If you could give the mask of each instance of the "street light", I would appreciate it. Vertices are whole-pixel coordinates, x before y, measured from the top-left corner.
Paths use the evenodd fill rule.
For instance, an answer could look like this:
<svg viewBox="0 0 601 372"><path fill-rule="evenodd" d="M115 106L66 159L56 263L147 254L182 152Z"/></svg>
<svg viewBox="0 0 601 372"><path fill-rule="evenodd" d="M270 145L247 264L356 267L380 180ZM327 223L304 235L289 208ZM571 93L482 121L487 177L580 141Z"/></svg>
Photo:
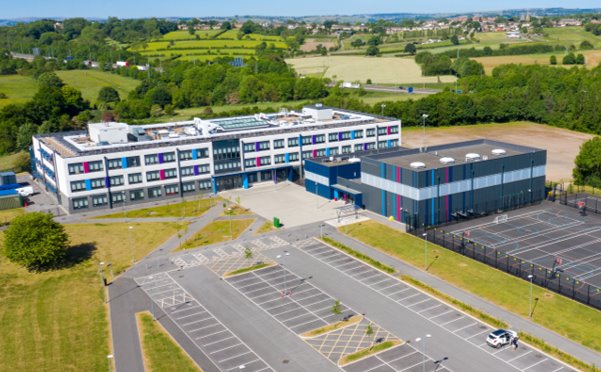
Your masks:
<svg viewBox="0 0 601 372"><path fill-rule="evenodd" d="M426 131L425 133L426 125L426 119L427 119L429 115L427 114L422 114L422 146L421 151L425 151L425 139Z"/></svg>
<svg viewBox="0 0 601 372"><path fill-rule="evenodd" d="M320 224L320 238L323 239L323 227L325 227L325 224Z"/></svg>
<svg viewBox="0 0 601 372"><path fill-rule="evenodd" d="M532 315L532 306L533 288L533 275L531 274L526 277L530 280L530 291L529 306L529 310L528 315L531 319Z"/></svg>
<svg viewBox="0 0 601 372"><path fill-rule="evenodd" d="M428 257L427 242L428 244L427 236L428 238L427 233L423 233L422 235L424 238L424 267L427 272L428 266Z"/></svg>
<svg viewBox="0 0 601 372"><path fill-rule="evenodd" d="M287 273L286 268L285 268L283 263L279 262L281 263L279 263L282 268L284 268L284 291L282 297L284 297L288 295L287 284ZM288 256L291 254L287 251L285 251L284 250L283 255L277 255L276 258L279 259L283 259L283 256Z"/></svg>
<svg viewBox="0 0 601 372"><path fill-rule="evenodd" d="M114 355L112 354L110 354L108 355L107 356L108 370L109 372L112 371L111 362L114 357Z"/></svg>
<svg viewBox="0 0 601 372"><path fill-rule="evenodd" d="M231 216L232 212L232 208L230 207L228 207L229 224L230 234L230 240L233 240L232 225Z"/></svg>
<svg viewBox="0 0 601 372"><path fill-rule="evenodd" d="M381 116L384 116L384 109L386 106L386 104L381 104Z"/></svg>
<svg viewBox="0 0 601 372"><path fill-rule="evenodd" d="M132 262L132 266L135 262L135 261L132 237L133 227L134 226L130 226L128 227L129 233L129 243L131 256Z"/></svg>
<svg viewBox="0 0 601 372"><path fill-rule="evenodd" d="M429 334L426 334L424 338L423 339L418 337L418 338L415 339L415 342L419 342L422 341L422 353L423 371L425 372L426 368L426 339L433 337Z"/></svg>

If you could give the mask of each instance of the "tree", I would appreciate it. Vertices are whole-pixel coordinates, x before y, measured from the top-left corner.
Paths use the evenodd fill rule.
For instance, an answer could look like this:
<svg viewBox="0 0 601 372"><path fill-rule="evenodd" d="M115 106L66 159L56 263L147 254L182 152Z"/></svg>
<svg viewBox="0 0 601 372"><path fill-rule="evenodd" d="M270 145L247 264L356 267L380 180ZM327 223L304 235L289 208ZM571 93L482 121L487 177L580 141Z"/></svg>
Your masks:
<svg viewBox="0 0 601 372"><path fill-rule="evenodd" d="M335 300L335 301L332 307L332 313L336 315L340 315L341 313L341 304L340 300Z"/></svg>
<svg viewBox="0 0 601 372"><path fill-rule="evenodd" d="M575 160L575 167L573 170L573 175L575 183L579 185L587 185L599 188L601 188L601 137L597 136L581 145L579 153Z"/></svg>
<svg viewBox="0 0 601 372"><path fill-rule="evenodd" d="M371 323L368 323L367 327L366 325L365 333L368 337L370 339L374 332L373 328ZM370 349L373 347L373 342L372 345L371 344Z"/></svg>
<svg viewBox="0 0 601 372"><path fill-rule="evenodd" d="M582 54L577 54L575 61L576 64L580 65L584 65L585 63L585 56Z"/></svg>
<svg viewBox="0 0 601 372"><path fill-rule="evenodd" d="M594 49L594 48L593 44L588 41L589 40L585 40L581 42L580 47L581 50L587 50Z"/></svg>
<svg viewBox="0 0 601 372"><path fill-rule="evenodd" d="M576 62L576 58L574 54L575 53L570 52L563 57L563 61L562 61L564 65L574 65Z"/></svg>
<svg viewBox="0 0 601 372"><path fill-rule="evenodd" d="M366 55L369 56L375 56L379 55L380 52L378 47L374 45L370 45L367 49L366 51Z"/></svg>
<svg viewBox="0 0 601 372"><path fill-rule="evenodd" d="M459 43L460 43L458 38L457 35L452 35L450 38L451 43L454 45L459 45Z"/></svg>
<svg viewBox="0 0 601 372"><path fill-rule="evenodd" d="M47 88L56 88L61 89L64 85L63 81L54 73L52 72L48 72L40 75L38 79L39 87L40 89Z"/></svg>
<svg viewBox="0 0 601 372"><path fill-rule="evenodd" d="M414 43L409 43L405 45L404 51L409 54L414 55L416 54L417 49Z"/></svg>
<svg viewBox="0 0 601 372"><path fill-rule="evenodd" d="M54 221L52 215L39 212L32 212L16 217L5 232L4 247L5 245L5 254L10 261L23 265L29 270L41 270L56 267L64 258L68 249L69 239L62 225Z"/></svg>
<svg viewBox="0 0 601 372"><path fill-rule="evenodd" d="M551 55L550 58L550 65L557 65L557 59L555 55Z"/></svg>
<svg viewBox="0 0 601 372"><path fill-rule="evenodd" d="M118 91L112 87L106 86L108 87L102 87L99 92L98 95L97 101L99 102L108 103L115 103L120 101L120 97Z"/></svg>

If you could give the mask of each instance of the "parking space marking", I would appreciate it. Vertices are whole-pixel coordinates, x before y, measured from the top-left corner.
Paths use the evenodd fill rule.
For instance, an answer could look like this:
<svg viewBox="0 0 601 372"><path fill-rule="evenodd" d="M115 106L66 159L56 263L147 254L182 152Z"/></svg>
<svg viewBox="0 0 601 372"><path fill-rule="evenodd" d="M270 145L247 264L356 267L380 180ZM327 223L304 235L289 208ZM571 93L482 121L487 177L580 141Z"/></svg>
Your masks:
<svg viewBox="0 0 601 372"><path fill-rule="evenodd" d="M529 351L525 353L520 355L513 358L508 361L509 362L519 359L524 356L529 354L534 351L532 349L530 350Z"/></svg>
<svg viewBox="0 0 601 372"><path fill-rule="evenodd" d="M297 247L303 252L311 256L338 271L348 276L376 292L388 298L448 331L458 337L467 341L477 336L481 336L491 330L488 326L487 329L476 334L465 337L459 336L456 332L474 325L474 323L453 331L446 327L454 322L467 318L472 318L476 324L484 324L476 319L429 295L420 290L400 281L396 278L392 276L361 262L348 254L339 251L322 243L316 242L326 248L344 255L358 263L358 265L353 265L351 271L346 267L352 265L350 262L343 265L335 265L322 259L316 255L310 250ZM417 292L396 300L394 297L403 291L398 291L387 293L390 288L394 287L394 284L380 289L374 288L373 283L366 283L366 278L373 277L362 278L360 272L361 267L368 271L371 270L376 273L381 275L385 275L401 284L406 286L405 290L411 288ZM451 308L449 311L430 317L421 314L432 308L435 308L441 305L445 305ZM439 324L433 320L457 311L461 316L444 322ZM438 305L429 307L428 309L419 310L414 306L430 299L439 303ZM514 360L507 361L489 350L482 349L491 355L515 368L522 370L524 369L510 363ZM412 303L411 298L422 295L428 298ZM549 356L538 350L536 351L547 358ZM563 363L553 358L554 360L563 365ZM446 320L444 317L440 319Z"/></svg>
<svg viewBox="0 0 601 372"><path fill-rule="evenodd" d="M191 340L200 350L209 359L221 370L229 370L223 363L234 359L252 355L251 362L258 361L258 365L252 370L273 370L268 364L206 308L187 293L184 289L170 274L166 272L145 277L135 279L136 282L146 294L164 310L166 314L184 334L187 338ZM234 351L237 347L240 351L236 356L227 355L228 350ZM168 287L172 289L165 291L153 292L155 288ZM216 355L221 352L229 357L220 359ZM195 325L201 326L192 329ZM246 361L241 359L243 365ZM208 346L213 346L209 350ZM214 346L218 349L213 350Z"/></svg>

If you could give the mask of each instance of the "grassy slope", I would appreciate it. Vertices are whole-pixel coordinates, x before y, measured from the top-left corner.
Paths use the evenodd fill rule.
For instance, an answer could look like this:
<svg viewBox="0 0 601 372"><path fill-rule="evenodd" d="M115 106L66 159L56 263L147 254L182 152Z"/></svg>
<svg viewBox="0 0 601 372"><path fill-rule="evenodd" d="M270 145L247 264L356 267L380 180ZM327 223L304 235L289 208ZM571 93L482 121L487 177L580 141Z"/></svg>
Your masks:
<svg viewBox="0 0 601 372"><path fill-rule="evenodd" d="M227 220L218 220L211 223L202 228L197 234L190 239L186 241L181 245L181 249L190 249L203 246L230 240L230 221L226 219ZM232 240L238 237L253 223L254 219L232 219L231 222Z"/></svg>
<svg viewBox="0 0 601 372"><path fill-rule="evenodd" d="M74 246L81 244L96 242L96 249L92 258L68 268L42 273L31 273L7 261L4 256L0 256L0 321L2 332L0 339L0 371L55 371L59 370L86 371L106 371L106 356L109 352L107 315L103 300L102 289L97 271L97 261L113 262L115 273L129 265L131 256L128 245L128 229L121 225L65 225ZM176 231L179 227L174 224L149 224L134 224L135 252L136 257L142 257ZM84 249L76 249L81 253Z"/></svg>
<svg viewBox="0 0 601 372"><path fill-rule="evenodd" d="M206 212L210 207L220 202L220 199L208 199L204 199L185 201L180 203L164 205L155 207L140 209L125 212L121 212L95 217L98 218L130 218L163 217L188 217L199 216Z"/></svg>
<svg viewBox="0 0 601 372"><path fill-rule="evenodd" d="M37 90L37 82L32 78L27 76L13 75L6 76L0 76L0 92L7 95L7 99L0 99L0 108L1 108L9 104L18 103L23 103L29 100L34 95Z"/></svg>
<svg viewBox="0 0 601 372"><path fill-rule="evenodd" d="M148 371L166 371L170 370L175 371L199 371L200 369L171 337L161 325L161 324L153 320L152 316L148 312L135 314L137 317L145 364Z"/></svg>
<svg viewBox="0 0 601 372"><path fill-rule="evenodd" d="M448 282L521 316L527 316L529 284L525 281L443 248L429 244L429 257L439 256L438 260L431 266L429 272ZM601 341L598 336L601 332L601 325L599 311L571 300L565 297L535 286L533 296L540 299L533 320L545 327L597 351L601 351ZM342 232L363 242L401 259L417 267L424 267L424 241L372 221L341 227Z"/></svg>
<svg viewBox="0 0 601 372"><path fill-rule="evenodd" d="M11 170L16 168L16 162L21 153L22 152L17 153L5 155L0 156L0 171L5 170ZM1 110L1 106L0 104L0 108Z"/></svg>
<svg viewBox="0 0 601 372"><path fill-rule="evenodd" d="M83 97L91 102L95 102L98 96L98 93L102 87L110 86L116 89L119 93L121 98L126 98L130 91L136 88L140 82L137 80L107 72L92 70L70 70L68 71L56 71L57 75L68 85L75 87L82 92Z"/></svg>

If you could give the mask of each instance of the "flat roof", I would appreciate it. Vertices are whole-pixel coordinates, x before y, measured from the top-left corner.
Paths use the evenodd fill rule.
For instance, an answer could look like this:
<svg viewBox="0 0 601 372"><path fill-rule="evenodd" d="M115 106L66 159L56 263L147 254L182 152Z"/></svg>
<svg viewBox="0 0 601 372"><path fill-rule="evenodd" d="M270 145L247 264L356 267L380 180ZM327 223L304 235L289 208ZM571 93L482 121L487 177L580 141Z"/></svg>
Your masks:
<svg viewBox="0 0 601 372"><path fill-rule="evenodd" d="M392 118L327 107L333 110L332 117L327 119L318 120L309 115L284 109L277 113L266 114L260 113L254 115L209 119L197 119L177 122L140 125L130 125L123 123L91 123L90 127L124 128L128 129L128 142L111 144L94 142L87 131L65 132L35 135L40 141L63 157L71 157L161 147L189 144L290 132L297 133L310 130L317 130L327 127L346 127L374 123L383 123L397 120Z"/></svg>
<svg viewBox="0 0 601 372"><path fill-rule="evenodd" d="M462 164L480 161L484 161L533 152L540 151L540 149L485 139L476 140L456 143L426 147L423 152L419 149L399 149L398 151L362 156L362 158L375 160L407 169L411 169L416 171L442 168L457 164Z"/></svg>

